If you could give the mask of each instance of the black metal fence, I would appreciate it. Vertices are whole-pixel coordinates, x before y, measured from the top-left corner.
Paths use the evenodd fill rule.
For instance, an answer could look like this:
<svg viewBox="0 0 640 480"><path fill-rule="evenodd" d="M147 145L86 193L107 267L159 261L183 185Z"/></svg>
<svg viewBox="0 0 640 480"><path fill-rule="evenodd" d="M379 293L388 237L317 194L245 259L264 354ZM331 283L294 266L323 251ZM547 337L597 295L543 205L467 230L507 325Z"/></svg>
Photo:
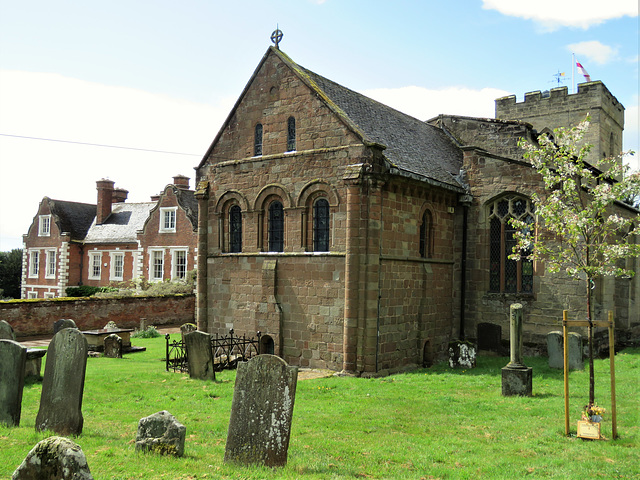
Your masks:
<svg viewBox="0 0 640 480"><path fill-rule="evenodd" d="M260 346L261 332L257 332L256 337L247 338L245 335L241 336L234 336L234 330L231 329L228 336L220 336L216 334L211 336L211 349L214 362L214 372L223 370L236 368L238 361L247 361L253 357L260 354ZM183 340L171 340L169 334L165 334L166 346L166 371L182 372L189 373L187 350Z"/></svg>

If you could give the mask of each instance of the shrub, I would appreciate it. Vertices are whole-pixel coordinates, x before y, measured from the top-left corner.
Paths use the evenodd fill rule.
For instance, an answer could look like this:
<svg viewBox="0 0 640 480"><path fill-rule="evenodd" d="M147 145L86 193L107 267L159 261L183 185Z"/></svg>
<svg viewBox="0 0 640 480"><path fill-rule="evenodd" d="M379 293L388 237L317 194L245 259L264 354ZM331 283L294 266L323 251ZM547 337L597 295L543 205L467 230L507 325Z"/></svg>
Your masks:
<svg viewBox="0 0 640 480"><path fill-rule="evenodd" d="M110 292L114 291L114 287L97 287L91 286L84 285L76 287L66 287L66 296L71 297L89 297L102 292Z"/></svg>
<svg viewBox="0 0 640 480"><path fill-rule="evenodd" d="M161 337L162 335L154 326L150 326L143 330L142 331L138 330L134 331L131 335L132 338L154 338Z"/></svg>

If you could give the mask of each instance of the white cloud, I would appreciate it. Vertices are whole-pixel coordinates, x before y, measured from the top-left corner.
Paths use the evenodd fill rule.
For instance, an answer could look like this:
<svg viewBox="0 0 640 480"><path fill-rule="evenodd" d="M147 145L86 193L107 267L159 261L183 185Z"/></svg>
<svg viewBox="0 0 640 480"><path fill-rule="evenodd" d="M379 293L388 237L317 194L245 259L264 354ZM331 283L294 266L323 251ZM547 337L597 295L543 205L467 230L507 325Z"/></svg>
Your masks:
<svg viewBox="0 0 640 480"><path fill-rule="evenodd" d="M195 180L193 167L198 164L233 104L233 100L228 99L216 106L198 104L128 88L108 86L68 78L53 74L10 71L0 71L0 133L4 134L173 152L192 153L198 156L174 155L116 148L107 148L4 136L0 135L0 251L20 247L21 235L25 233L43 196L64 200L94 203L96 198L95 181L106 176L115 181L117 186L129 190L129 201L148 201L150 195L157 193L179 173L190 177L192 187Z"/></svg>
<svg viewBox="0 0 640 480"><path fill-rule="evenodd" d="M627 16L634 17L638 16L638 5L637 0L609 0L605 1L597 0L538 0L534 2L530 0L483 0L483 9L496 10L502 14L534 21L546 31L552 31L562 27L573 27L585 29L602 23L609 20Z"/></svg>
<svg viewBox="0 0 640 480"><path fill-rule="evenodd" d="M598 64L605 64L617 58L618 49L603 44L598 41L585 41L578 43L570 44L565 48L569 51L576 54L580 59L588 59Z"/></svg>
<svg viewBox="0 0 640 480"><path fill-rule="evenodd" d="M495 108L494 99L509 95L508 91L491 88L486 88L479 90L475 90L463 87L451 87L435 90L430 90L423 87L411 86L392 89L377 89L367 90L361 93L367 96L421 120L426 120L441 114L494 118Z"/></svg>

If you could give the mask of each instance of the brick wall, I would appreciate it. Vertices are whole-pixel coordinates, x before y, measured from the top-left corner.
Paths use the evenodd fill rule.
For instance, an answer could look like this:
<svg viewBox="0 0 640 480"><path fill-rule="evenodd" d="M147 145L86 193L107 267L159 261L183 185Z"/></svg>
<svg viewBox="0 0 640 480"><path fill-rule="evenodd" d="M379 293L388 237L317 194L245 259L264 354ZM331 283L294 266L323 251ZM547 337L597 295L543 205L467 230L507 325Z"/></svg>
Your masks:
<svg viewBox="0 0 640 480"><path fill-rule="evenodd" d="M134 297L114 299L101 299L95 298L77 299L67 298L51 300L35 300L11 302L0 302L0 317L8 322L13 328L17 337L24 337L52 334L55 321L64 318L73 319L80 330L102 329L108 321L114 321L120 328L139 328L141 318L145 318L145 325L177 325L194 322L195 295L177 295L175 296L149 297Z"/></svg>

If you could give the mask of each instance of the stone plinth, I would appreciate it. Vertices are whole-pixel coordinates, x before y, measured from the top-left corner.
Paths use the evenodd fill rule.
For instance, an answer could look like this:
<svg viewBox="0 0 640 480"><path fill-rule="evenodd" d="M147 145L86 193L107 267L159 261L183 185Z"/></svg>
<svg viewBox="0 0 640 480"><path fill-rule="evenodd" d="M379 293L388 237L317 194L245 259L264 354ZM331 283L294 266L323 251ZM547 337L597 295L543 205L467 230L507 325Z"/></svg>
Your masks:
<svg viewBox="0 0 640 480"><path fill-rule="evenodd" d="M508 365L502 368L502 396L532 396L532 367L511 367Z"/></svg>

